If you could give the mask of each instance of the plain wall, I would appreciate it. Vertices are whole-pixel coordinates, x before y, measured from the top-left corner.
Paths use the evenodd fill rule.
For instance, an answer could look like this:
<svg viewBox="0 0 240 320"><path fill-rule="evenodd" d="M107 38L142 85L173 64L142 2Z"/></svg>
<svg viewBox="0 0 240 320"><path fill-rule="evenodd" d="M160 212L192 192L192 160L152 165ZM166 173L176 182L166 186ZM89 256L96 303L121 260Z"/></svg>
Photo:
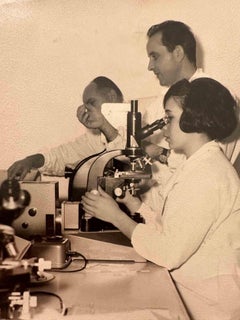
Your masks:
<svg viewBox="0 0 240 320"><path fill-rule="evenodd" d="M151 25L170 19L183 21L191 27L199 43L198 48L199 63L207 73L227 84L239 95L240 75L240 0L204 0L200 1L192 0L80 0L31 0L27 1L0 1L0 81L1 115L0 119L1 131L1 148L0 169L6 168L14 161L25 156L70 140L85 131L76 118L76 107L81 104L82 89L96 76L103 75L110 77L119 85L124 93L126 100L155 95L159 92L159 83L153 74L147 70L148 59L146 53L146 32Z"/></svg>

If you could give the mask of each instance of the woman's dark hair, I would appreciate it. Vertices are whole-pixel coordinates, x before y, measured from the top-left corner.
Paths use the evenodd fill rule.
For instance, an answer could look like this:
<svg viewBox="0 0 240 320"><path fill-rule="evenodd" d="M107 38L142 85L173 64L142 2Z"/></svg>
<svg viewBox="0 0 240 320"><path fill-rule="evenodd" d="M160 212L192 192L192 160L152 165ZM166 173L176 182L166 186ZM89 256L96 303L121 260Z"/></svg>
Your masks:
<svg viewBox="0 0 240 320"><path fill-rule="evenodd" d="M181 130L187 133L195 132L200 133L206 133L210 139L222 140L228 137L235 129L237 125L236 108L236 102L229 90L217 81L210 78L199 78L190 82L188 80L184 79L171 86L164 97L164 107L167 101L170 97L179 98L183 111L179 123Z"/></svg>
<svg viewBox="0 0 240 320"><path fill-rule="evenodd" d="M196 41L194 36L189 26L188 26L182 22L178 21L171 20L167 20L159 24L154 25L149 28L147 35L149 38L156 34L160 32L162 35L162 42L164 46L166 46L169 52L172 52L175 48L178 45L182 46L183 49L190 62L196 67Z"/></svg>
<svg viewBox="0 0 240 320"><path fill-rule="evenodd" d="M118 102L123 102L124 98L122 93L118 86L111 80L109 78L102 76L100 76L91 81L94 82L96 84L98 89L104 93L105 92L107 92L112 89L113 90L116 92L117 96Z"/></svg>

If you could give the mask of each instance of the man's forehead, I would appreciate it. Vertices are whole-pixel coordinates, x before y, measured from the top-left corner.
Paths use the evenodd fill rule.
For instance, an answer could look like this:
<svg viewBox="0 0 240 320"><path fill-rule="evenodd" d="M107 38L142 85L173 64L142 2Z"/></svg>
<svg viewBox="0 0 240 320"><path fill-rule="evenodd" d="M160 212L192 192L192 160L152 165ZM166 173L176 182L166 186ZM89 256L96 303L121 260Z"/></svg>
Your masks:
<svg viewBox="0 0 240 320"><path fill-rule="evenodd" d="M155 34L149 38L146 46L147 48L148 53L153 52L151 51L157 50L157 48L161 47L165 47L162 42L162 34L163 33L159 32Z"/></svg>
<svg viewBox="0 0 240 320"><path fill-rule="evenodd" d="M157 43L159 45L163 45L162 40L162 32L157 32L148 39L147 45L153 43Z"/></svg>
<svg viewBox="0 0 240 320"><path fill-rule="evenodd" d="M89 97L98 95L99 93L97 89L97 85L93 82L91 82L91 84L90 82L88 86L87 84L87 86L84 90L83 94L83 98L89 98Z"/></svg>

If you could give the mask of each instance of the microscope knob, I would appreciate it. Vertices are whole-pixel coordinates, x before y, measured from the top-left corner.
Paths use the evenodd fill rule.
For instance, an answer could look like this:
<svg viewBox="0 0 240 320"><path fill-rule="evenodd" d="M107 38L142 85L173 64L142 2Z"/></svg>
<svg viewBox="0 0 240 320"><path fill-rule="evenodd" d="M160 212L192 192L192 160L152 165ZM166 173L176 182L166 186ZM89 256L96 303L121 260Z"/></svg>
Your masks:
<svg viewBox="0 0 240 320"><path fill-rule="evenodd" d="M116 187L114 190L114 195L119 198L124 198L125 194L125 190L124 190L120 187Z"/></svg>

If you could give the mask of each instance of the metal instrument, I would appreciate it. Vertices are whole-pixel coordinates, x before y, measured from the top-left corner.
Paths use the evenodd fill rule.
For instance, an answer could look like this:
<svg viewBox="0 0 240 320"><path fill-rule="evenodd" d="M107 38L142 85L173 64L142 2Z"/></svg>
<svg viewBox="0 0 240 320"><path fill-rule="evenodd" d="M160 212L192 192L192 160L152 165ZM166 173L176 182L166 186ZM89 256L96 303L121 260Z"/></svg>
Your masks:
<svg viewBox="0 0 240 320"><path fill-rule="evenodd" d="M146 179L151 179L151 170L152 160L144 151L141 146L141 141L152 134L155 130L162 129L168 122L167 117L157 120L150 125L143 127L141 125L142 121L140 112L138 112L138 100L131 100L131 110L127 115L127 140L125 149L120 149L109 151L105 151L91 156L79 162L74 169L67 167L65 171L65 177L69 177L69 186L68 201L80 201L83 194L87 191L97 189L99 185L109 194L114 198L119 197L123 197L127 189L134 196L139 196L141 193L140 183ZM94 218L89 219L85 219L83 210L80 205L79 216L79 229L82 231L95 231L116 229L113 225ZM131 216L136 221L141 222L142 220L138 213ZM130 215L127 209L124 205L120 204L122 210Z"/></svg>

